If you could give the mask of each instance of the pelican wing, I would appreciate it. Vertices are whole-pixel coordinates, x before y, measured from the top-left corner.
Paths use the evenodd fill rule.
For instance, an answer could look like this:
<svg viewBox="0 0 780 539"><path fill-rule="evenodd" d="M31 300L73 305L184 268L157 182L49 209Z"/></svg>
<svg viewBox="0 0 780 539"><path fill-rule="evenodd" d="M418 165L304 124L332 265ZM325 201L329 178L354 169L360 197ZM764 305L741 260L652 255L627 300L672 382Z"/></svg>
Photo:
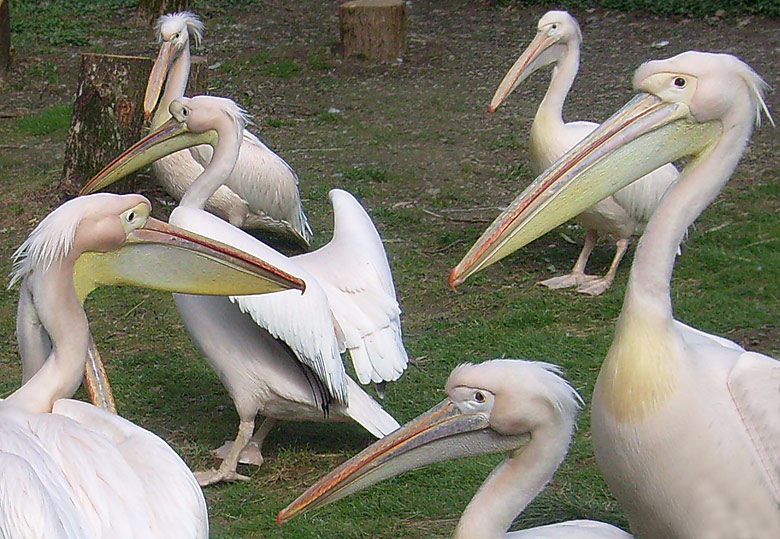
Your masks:
<svg viewBox="0 0 780 539"><path fill-rule="evenodd" d="M686 345L694 347L705 346L719 346L739 352L745 352L744 348L730 340L722 337L704 332L681 322L673 320L676 329L685 341Z"/></svg>
<svg viewBox="0 0 780 539"><path fill-rule="evenodd" d="M114 414L81 401L60 398L55 404L53 412L68 417L108 438L141 481L151 514L153 528L159 537L208 538L208 516L206 504L202 491L191 471L176 453L158 436Z"/></svg>
<svg viewBox="0 0 780 539"><path fill-rule="evenodd" d="M774 493L776 502L780 505L780 361L768 356L753 352L744 352L729 373L728 387L735 404L758 453L768 481Z"/></svg>
<svg viewBox="0 0 780 539"><path fill-rule="evenodd" d="M587 520L574 520L565 522L536 527L530 529L506 533L506 539L562 539L566 538L589 539L632 539L632 536L626 532L614 526L602 522Z"/></svg>
<svg viewBox="0 0 780 539"><path fill-rule="evenodd" d="M306 290L303 294L293 290L254 296L240 296L230 298L246 313L250 314L257 324L266 330L274 337L286 343L299 360L311 368L323 382L333 397L343 403L347 403L346 372L340 355L341 351L334 329L334 321L325 293L314 278L300 265L226 222L203 211L184 207L177 207L172 214L170 221L178 226L223 242L261 258L291 274L301 278L306 282Z"/></svg>
<svg viewBox="0 0 780 539"><path fill-rule="evenodd" d="M616 192L612 195L618 204L622 207L636 220L642 222L647 222L669 187L677 180L679 173L676 167L671 164L666 164Z"/></svg>
<svg viewBox="0 0 780 539"><path fill-rule="evenodd" d="M311 273L321 285L327 295L330 306L345 344L350 353L359 381L365 383L397 380L406 368L408 361L401 334L400 313L388 260L380 237L369 216L355 198L347 192L333 189L330 194L334 210L334 233L331 242L314 252L296 256L294 260Z"/></svg>
<svg viewBox="0 0 780 539"><path fill-rule="evenodd" d="M87 537L90 528L82 513L82 508L73 489L42 443L26 427L26 415L18 422L4 412L0 428L0 468L2 472L0 479L0 537Z"/></svg>
<svg viewBox="0 0 780 539"><path fill-rule="evenodd" d="M308 243L311 237L311 230L303 210L298 189L298 177L289 165L254 135L245 129L237 162L225 185L248 204L251 214L258 214L259 218L283 223L285 227ZM203 167L207 166L213 154L213 149L207 145L201 145L189 149L193 156Z"/></svg>
<svg viewBox="0 0 780 539"><path fill-rule="evenodd" d="M30 416L28 423L32 433L38 438L74 490L77 500L90 527L101 537L147 537L152 535L152 523L150 509L145 501L142 483L129 465L108 439L99 433L81 425L72 419L56 414L39 414Z"/></svg>

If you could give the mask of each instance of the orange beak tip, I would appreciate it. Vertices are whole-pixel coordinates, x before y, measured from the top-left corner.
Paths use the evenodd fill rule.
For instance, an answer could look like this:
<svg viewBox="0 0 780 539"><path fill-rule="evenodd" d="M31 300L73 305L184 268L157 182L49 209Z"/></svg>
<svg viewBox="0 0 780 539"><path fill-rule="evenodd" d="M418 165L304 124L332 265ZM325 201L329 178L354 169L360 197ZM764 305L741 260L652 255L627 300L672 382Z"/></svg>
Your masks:
<svg viewBox="0 0 780 539"><path fill-rule="evenodd" d="M152 113L151 111L144 110L144 119L147 120L151 117Z"/></svg>
<svg viewBox="0 0 780 539"><path fill-rule="evenodd" d="M456 291L456 287L462 282L458 279L457 272L457 268L453 268L450 273L449 276L448 281L449 285L452 290L452 291Z"/></svg>
<svg viewBox="0 0 780 539"><path fill-rule="evenodd" d="M496 108L496 107L491 105L488 109L488 112L492 114L493 113L495 112Z"/></svg>
<svg viewBox="0 0 780 539"><path fill-rule="evenodd" d="M285 522L283 518L283 511L279 511L281 512L277 513L276 520L276 522L278 526L282 526Z"/></svg>

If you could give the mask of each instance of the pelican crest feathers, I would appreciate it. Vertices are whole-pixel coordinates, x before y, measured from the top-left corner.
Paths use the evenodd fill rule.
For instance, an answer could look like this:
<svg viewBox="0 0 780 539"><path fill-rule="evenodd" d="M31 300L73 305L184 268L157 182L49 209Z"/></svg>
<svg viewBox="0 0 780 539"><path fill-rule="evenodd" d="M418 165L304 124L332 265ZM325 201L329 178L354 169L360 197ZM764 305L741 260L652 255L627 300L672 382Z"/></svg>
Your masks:
<svg viewBox="0 0 780 539"><path fill-rule="evenodd" d="M163 27L169 24L178 26L182 24L186 25L188 34L195 47L200 46L205 26L200 17L193 13L188 11L166 14L158 18L155 24L155 32L158 42L162 42L163 38L162 33Z"/></svg>
<svg viewBox="0 0 780 539"><path fill-rule="evenodd" d="M54 263L62 260L68 253L73 243L77 229L85 213L81 207L89 200L83 197L77 197L66 202L46 216L35 228L28 237L16 250L12 256L13 265L8 290L27 276L35 268L45 271Z"/></svg>
<svg viewBox="0 0 780 539"><path fill-rule="evenodd" d="M523 377L533 378L540 381L533 384L534 390L539 392L544 399L548 401L557 412L562 415L572 414L581 408L584 402L578 392L562 377L563 369L557 365L545 362L514 359L494 359L480 364L464 363L456 367L452 372L447 382L447 390L459 384L458 380L469 371L475 370L484 363L490 363L497 367L502 363L507 367L506 376L499 378L495 375L496 371L492 369L491 376L492 380L501 379L505 380L507 390L512 391L512 387L516 387L518 364L522 364L526 367ZM480 378L473 372L468 372L468 379L473 386L475 382L480 385Z"/></svg>

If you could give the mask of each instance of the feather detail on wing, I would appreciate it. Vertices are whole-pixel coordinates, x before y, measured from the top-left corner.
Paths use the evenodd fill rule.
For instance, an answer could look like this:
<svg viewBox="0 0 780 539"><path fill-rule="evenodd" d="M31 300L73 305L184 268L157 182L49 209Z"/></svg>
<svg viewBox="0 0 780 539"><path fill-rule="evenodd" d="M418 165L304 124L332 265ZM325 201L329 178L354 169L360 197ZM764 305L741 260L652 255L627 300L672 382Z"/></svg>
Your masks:
<svg viewBox="0 0 780 539"><path fill-rule="evenodd" d="M90 526L83 516L83 510L73 489L43 445L28 429L24 417L18 425L6 413L0 426L0 468L3 472L0 482L0 537L82 537L97 536L98 529L89 534Z"/></svg>
<svg viewBox="0 0 780 539"><path fill-rule="evenodd" d="M728 387L738 411L759 455L767 481L774 494L776 503L780 504L780 361L762 354L751 352L744 352L739 357L728 376Z"/></svg>
<svg viewBox="0 0 780 539"><path fill-rule="evenodd" d="M176 453L158 436L114 414L81 401L61 399L55 403L53 412L68 417L108 438L136 475L140 478L149 507L156 536L175 538L208 538L208 516L206 504L202 491L191 471Z"/></svg>
<svg viewBox="0 0 780 539"><path fill-rule="evenodd" d="M216 239L256 256L306 281L306 290L303 294L292 290L255 296L230 297L246 313L273 336L285 342L301 362L309 366L321 379L334 398L343 404L347 404L346 374L340 354L341 350L334 329L334 322L327 297L315 278L293 260L279 253L251 236L216 217L199 210L178 206L171 215L170 222L188 230Z"/></svg>
<svg viewBox="0 0 780 539"><path fill-rule="evenodd" d="M351 378L347 377L347 382L350 399L349 404L346 410L346 414L362 426L378 439L394 431L400 427L399 423L356 383Z"/></svg>
<svg viewBox="0 0 780 539"><path fill-rule="evenodd" d="M334 209L334 238L326 245L316 251L293 257L295 261L310 272L318 281L327 295L330 306L354 365L360 383L390 381L397 380L406 368L408 359L402 340L399 309L390 268L381 239L368 214L352 195L344 191L334 189L329 193Z"/></svg>
<svg viewBox="0 0 780 539"><path fill-rule="evenodd" d="M622 207L636 220L643 223L647 222L669 187L677 180L679 173L675 166L671 164L666 164L616 192L612 195L616 202Z"/></svg>
<svg viewBox="0 0 780 539"><path fill-rule="evenodd" d="M245 129L237 162L225 185L248 204L250 215L246 218L251 221L251 214L257 214L261 217L284 223L288 229L308 245L312 232L303 210L298 189L298 177L289 165L254 135ZM210 145L203 145L190 148L191 155L204 167L210 162L213 151Z"/></svg>
<svg viewBox="0 0 780 539"><path fill-rule="evenodd" d="M69 418L56 414L39 414L30 417L28 423L32 432L40 441L72 486L86 518L102 537L151 537L153 533L150 510L145 502L143 487L138 477L112 444L103 436Z"/></svg>

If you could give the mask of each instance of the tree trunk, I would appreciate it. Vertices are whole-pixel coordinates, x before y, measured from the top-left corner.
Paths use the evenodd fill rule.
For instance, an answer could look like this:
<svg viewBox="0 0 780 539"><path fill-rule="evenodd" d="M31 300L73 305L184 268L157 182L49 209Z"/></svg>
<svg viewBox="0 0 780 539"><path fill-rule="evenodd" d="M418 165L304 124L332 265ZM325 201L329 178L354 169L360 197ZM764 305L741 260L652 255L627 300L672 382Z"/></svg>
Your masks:
<svg viewBox="0 0 780 539"><path fill-rule="evenodd" d="M114 158L140 139L149 129L143 118L143 102L148 76L154 62L151 58L87 53L82 53L81 57L78 88L65 153L63 176L60 182L59 189L65 199L74 196L84 183ZM189 89L197 93L205 93L208 72L203 58L193 58ZM118 192L135 192L143 184L136 180L136 175L132 175L112 189Z"/></svg>
<svg viewBox="0 0 780 539"><path fill-rule="evenodd" d="M357 55L380 61L392 61L402 56L405 46L407 21L406 16L406 4L404 0L353 0L340 5L340 28L342 52L345 57Z"/></svg>
<svg viewBox="0 0 780 539"><path fill-rule="evenodd" d="M10 37L10 18L9 5L7 0L0 0L0 78L3 78L10 67L11 58Z"/></svg>
<svg viewBox="0 0 780 539"><path fill-rule="evenodd" d="M153 20L164 14L190 10L191 6L191 0L139 0L138 6L139 11L143 17Z"/></svg>

